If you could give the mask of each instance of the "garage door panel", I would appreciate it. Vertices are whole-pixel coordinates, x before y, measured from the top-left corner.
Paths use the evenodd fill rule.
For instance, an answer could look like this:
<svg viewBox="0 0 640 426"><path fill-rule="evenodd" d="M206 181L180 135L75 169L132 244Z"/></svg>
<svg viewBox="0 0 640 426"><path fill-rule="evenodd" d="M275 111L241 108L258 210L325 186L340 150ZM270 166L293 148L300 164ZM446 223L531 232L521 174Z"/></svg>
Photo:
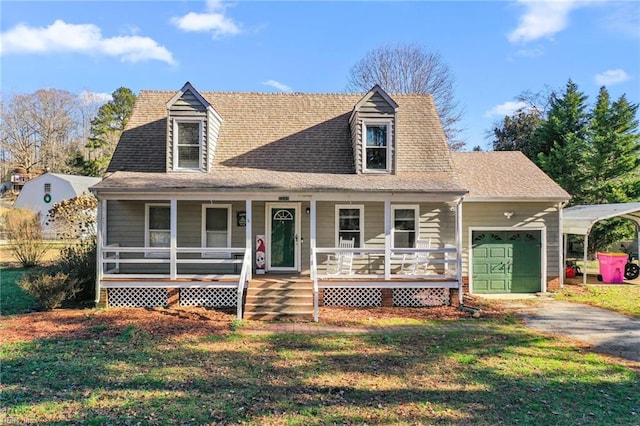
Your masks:
<svg viewBox="0 0 640 426"><path fill-rule="evenodd" d="M490 282L489 289L496 292L504 292L509 290L509 282L506 280L491 280Z"/></svg>
<svg viewBox="0 0 640 426"><path fill-rule="evenodd" d="M490 247L489 250L489 257L494 258L505 258L508 256L506 247Z"/></svg>
<svg viewBox="0 0 640 426"><path fill-rule="evenodd" d="M541 231L474 231L472 235L473 244L472 251L473 291L477 293L487 293L532 292L541 291Z"/></svg>

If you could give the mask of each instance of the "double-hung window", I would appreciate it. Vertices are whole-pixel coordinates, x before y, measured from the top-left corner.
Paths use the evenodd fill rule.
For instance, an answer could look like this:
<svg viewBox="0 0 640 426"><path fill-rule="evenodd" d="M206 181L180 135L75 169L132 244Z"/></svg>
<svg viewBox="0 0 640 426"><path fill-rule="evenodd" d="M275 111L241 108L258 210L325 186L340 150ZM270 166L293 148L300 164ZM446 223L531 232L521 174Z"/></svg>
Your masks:
<svg viewBox="0 0 640 426"><path fill-rule="evenodd" d="M389 172L391 169L391 121L375 122L364 122L363 125L363 170L366 172Z"/></svg>
<svg viewBox="0 0 640 426"><path fill-rule="evenodd" d="M170 247L170 204L146 204L145 209L145 247ZM169 257L169 253L150 252L146 253L146 257Z"/></svg>
<svg viewBox="0 0 640 426"><path fill-rule="evenodd" d="M220 248L231 247L231 205L215 205L203 205L202 210L202 247L213 247ZM230 257L230 253L222 253L204 252L202 257L218 257L216 258Z"/></svg>
<svg viewBox="0 0 640 426"><path fill-rule="evenodd" d="M419 206L399 206L392 206L392 216L393 230L392 228L393 244L394 248L415 248L415 242L419 234Z"/></svg>
<svg viewBox="0 0 640 426"><path fill-rule="evenodd" d="M173 159L174 170L200 170L202 161L203 122L200 120L193 121L175 119L173 131L174 142Z"/></svg>
<svg viewBox="0 0 640 426"><path fill-rule="evenodd" d="M340 239L345 240L354 240L354 247L363 247L364 217L364 206L360 205L336 205L336 248L339 244Z"/></svg>

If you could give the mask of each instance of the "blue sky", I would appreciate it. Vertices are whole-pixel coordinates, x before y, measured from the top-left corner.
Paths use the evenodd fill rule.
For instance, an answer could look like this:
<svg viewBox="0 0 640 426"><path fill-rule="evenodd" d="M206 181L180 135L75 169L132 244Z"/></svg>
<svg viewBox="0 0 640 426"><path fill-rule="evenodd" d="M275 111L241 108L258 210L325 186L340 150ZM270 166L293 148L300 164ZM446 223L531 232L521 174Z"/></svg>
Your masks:
<svg viewBox="0 0 640 426"><path fill-rule="evenodd" d="M177 90L188 80L200 91L286 91L332 93L345 91L349 69L371 49L393 43L417 43L439 53L455 77L455 94L464 110L462 126L468 150L477 144L486 149L490 143L485 134L494 122L517 107L514 98L525 90L562 89L570 77L593 102L600 86L605 84L613 98L625 93L630 102L640 103L640 1L449 1L340 2L204 1L3 1L0 6L0 81L3 96L33 92L42 88L63 89L75 93L109 94L122 85L133 90Z"/></svg>

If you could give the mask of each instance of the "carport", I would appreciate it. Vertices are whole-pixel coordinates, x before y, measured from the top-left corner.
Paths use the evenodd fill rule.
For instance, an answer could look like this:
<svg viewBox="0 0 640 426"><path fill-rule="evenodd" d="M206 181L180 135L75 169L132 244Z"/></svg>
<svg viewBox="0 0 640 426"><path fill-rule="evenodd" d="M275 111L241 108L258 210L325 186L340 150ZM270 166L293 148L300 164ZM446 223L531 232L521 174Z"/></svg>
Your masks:
<svg viewBox="0 0 640 426"><path fill-rule="evenodd" d="M587 278L586 269L587 259L588 241L589 235L594 224L602 220L619 217L631 220L636 224L636 230L638 234L638 241L640 241L640 203L619 203L615 204L579 205L563 209L563 219L562 226L564 238L564 259L566 262L567 252L567 236L571 234L584 236L583 248L584 250L584 260L585 270L583 274L583 283L586 284ZM564 280L564 275L561 275L561 279Z"/></svg>

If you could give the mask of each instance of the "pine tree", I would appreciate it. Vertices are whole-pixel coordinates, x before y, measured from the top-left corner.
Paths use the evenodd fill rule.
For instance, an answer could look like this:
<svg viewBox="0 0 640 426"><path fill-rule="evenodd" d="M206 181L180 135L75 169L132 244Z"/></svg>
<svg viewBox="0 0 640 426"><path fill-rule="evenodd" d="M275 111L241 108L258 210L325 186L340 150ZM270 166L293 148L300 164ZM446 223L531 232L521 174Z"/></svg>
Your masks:
<svg viewBox="0 0 640 426"><path fill-rule="evenodd" d="M572 195L572 204L581 204L584 200L584 186L589 174L584 166L588 157L588 143L587 138L589 119L586 102L587 97L580 91L575 83L569 80L562 96L553 95L547 118L537 129L533 137L534 142L539 151L538 158L541 168L562 187Z"/></svg>
<svg viewBox="0 0 640 426"><path fill-rule="evenodd" d="M624 95L611 105L608 92L605 87L601 87L589 127L590 150L589 167L591 174L587 188L587 199L590 204L628 202L638 197L633 189L638 185L640 177L638 173L640 166L640 136L637 131L638 127L638 121L634 119L639 105L629 105Z"/></svg>
<svg viewBox="0 0 640 426"><path fill-rule="evenodd" d="M133 109L136 100L136 96L129 88L121 87L112 93L112 100L101 106L96 116L91 122L91 136L87 145L90 150L90 158L86 159L84 157L76 158L74 166L80 169L83 174L94 176L100 176L107 168L118 141L127 123Z"/></svg>

